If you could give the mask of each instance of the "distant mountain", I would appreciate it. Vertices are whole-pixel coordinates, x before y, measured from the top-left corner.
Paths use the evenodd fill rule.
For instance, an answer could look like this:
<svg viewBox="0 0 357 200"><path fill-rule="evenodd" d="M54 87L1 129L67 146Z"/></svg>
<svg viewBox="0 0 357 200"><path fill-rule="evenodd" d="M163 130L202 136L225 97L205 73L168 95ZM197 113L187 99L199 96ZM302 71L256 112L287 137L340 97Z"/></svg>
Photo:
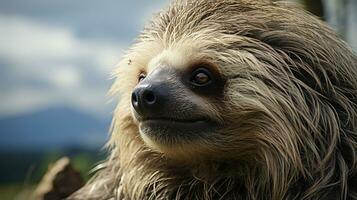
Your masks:
<svg viewBox="0 0 357 200"><path fill-rule="evenodd" d="M84 112L68 107L62 106L64 107L54 107L32 113L26 114L19 116L0 119L0 150L24 150L29 149L33 150L52 149L62 149L75 146L86 148L96 148L104 144L107 137L110 123L109 117L106 119L98 119Z"/></svg>

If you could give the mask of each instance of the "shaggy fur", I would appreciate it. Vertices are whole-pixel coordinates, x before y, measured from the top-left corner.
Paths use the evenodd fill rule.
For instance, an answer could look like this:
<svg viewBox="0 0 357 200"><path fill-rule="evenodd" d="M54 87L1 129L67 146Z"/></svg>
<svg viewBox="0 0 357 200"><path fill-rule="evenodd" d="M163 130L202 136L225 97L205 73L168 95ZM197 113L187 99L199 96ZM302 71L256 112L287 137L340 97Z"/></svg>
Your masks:
<svg viewBox="0 0 357 200"><path fill-rule="evenodd" d="M120 64L116 75L117 79L112 89L113 94L120 93L120 102L114 114L111 139L108 144L111 153L108 159L101 165L95 177L83 188L73 195L70 199L123 199L127 200L172 199L240 199L244 200L279 199L357 199L357 59L343 41L328 27L321 21L300 9L287 3L264 0L177 0L156 16L140 35L136 43L129 51ZM215 64L226 80L222 98L208 106L215 118L229 125L221 133L208 137L190 147L207 154L190 154L190 148L177 147L177 152L188 157L180 161L175 160L175 156L166 156L165 150L159 151L147 146L139 134L138 126L131 113L130 97L141 71L151 72L155 67L152 63L161 60L185 63L194 60L204 60Z"/></svg>

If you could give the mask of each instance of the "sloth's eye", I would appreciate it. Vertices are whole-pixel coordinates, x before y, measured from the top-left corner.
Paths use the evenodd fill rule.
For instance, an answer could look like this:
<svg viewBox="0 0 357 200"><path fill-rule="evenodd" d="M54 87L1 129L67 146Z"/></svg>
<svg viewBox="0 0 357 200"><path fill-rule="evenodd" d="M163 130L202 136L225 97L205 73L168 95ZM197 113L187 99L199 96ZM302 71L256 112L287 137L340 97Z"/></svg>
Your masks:
<svg viewBox="0 0 357 200"><path fill-rule="evenodd" d="M191 82L192 83L197 86L203 86L208 85L211 81L211 74L207 69L203 68L198 68L200 69L195 70L192 75Z"/></svg>
<svg viewBox="0 0 357 200"><path fill-rule="evenodd" d="M144 78L145 80L146 74L142 72L142 74L141 72L138 78L138 80L139 82L143 80Z"/></svg>

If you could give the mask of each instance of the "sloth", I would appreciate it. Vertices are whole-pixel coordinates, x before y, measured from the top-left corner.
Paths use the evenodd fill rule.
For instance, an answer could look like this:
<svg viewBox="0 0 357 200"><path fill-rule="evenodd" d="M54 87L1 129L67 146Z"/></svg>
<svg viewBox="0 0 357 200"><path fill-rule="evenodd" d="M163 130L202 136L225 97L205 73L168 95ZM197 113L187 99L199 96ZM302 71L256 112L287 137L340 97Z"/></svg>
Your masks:
<svg viewBox="0 0 357 200"><path fill-rule="evenodd" d="M116 79L111 90L111 94L120 94L120 100L114 114L111 136L107 146L110 153L107 159L97 167L96 175L81 189L68 199L182 200L205 199L269 200L294 199L357 199L357 59L350 48L323 22L298 7L288 3L265 0L176 0L159 13L147 25L119 64L115 74Z"/></svg>

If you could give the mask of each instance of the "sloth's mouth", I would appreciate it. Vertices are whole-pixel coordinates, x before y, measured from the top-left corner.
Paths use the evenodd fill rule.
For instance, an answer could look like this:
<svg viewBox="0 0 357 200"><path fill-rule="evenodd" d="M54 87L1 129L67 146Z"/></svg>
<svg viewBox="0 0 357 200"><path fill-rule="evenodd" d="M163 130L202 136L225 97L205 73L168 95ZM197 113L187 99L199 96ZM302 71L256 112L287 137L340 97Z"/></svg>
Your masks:
<svg viewBox="0 0 357 200"><path fill-rule="evenodd" d="M160 119L147 119L141 122L143 124L141 125L150 126L158 126L158 127L162 126L175 128L179 129L186 128L198 128L199 126L206 125L210 122L209 121L205 119L194 119L190 120L176 119L162 118L158 118Z"/></svg>
<svg viewBox="0 0 357 200"><path fill-rule="evenodd" d="M141 133L149 137L157 140L158 139L162 140L163 139L177 140L178 139L191 139L196 137L209 130L213 129L217 125L213 121L204 118L190 119L183 119L161 118L156 118L152 119L146 119L141 121L139 127Z"/></svg>

